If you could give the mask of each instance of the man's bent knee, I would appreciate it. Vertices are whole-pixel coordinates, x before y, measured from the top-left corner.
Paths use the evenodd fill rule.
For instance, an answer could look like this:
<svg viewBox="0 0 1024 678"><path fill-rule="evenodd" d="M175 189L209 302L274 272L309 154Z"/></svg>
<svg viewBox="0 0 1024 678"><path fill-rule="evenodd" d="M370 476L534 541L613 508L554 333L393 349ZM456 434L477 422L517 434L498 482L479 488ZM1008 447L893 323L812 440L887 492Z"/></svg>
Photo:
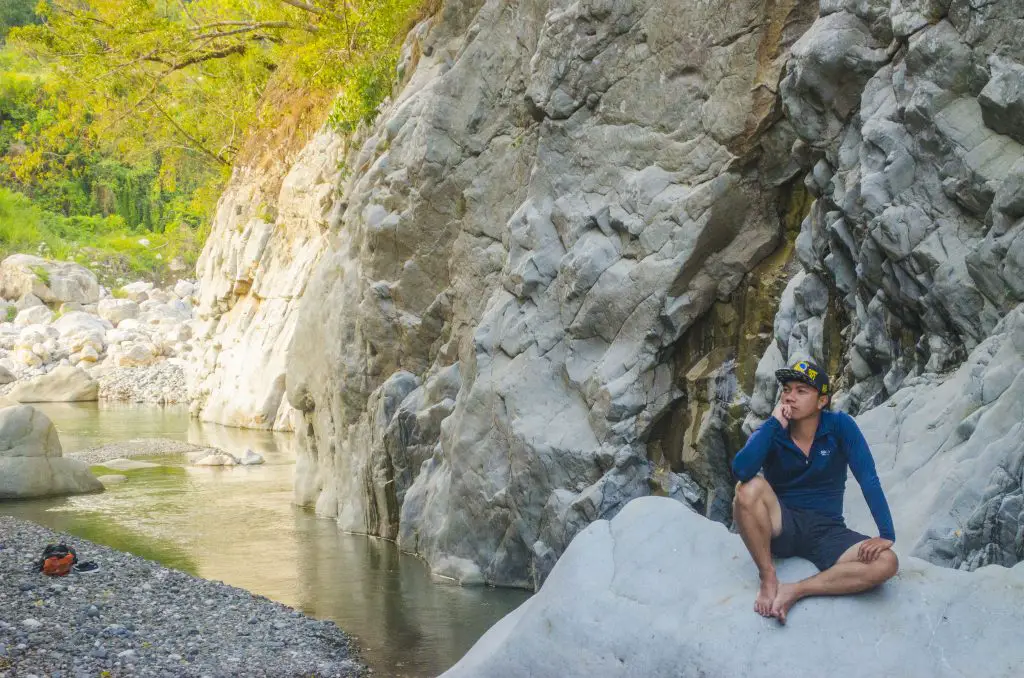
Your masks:
<svg viewBox="0 0 1024 678"><path fill-rule="evenodd" d="M878 555L880 574L884 576L883 582L895 576L899 568L898 556L891 550L886 550Z"/></svg>
<svg viewBox="0 0 1024 678"><path fill-rule="evenodd" d="M749 481L737 483L734 498L734 505L747 506L753 505L762 500L766 489L769 487L767 481L762 477L756 476Z"/></svg>

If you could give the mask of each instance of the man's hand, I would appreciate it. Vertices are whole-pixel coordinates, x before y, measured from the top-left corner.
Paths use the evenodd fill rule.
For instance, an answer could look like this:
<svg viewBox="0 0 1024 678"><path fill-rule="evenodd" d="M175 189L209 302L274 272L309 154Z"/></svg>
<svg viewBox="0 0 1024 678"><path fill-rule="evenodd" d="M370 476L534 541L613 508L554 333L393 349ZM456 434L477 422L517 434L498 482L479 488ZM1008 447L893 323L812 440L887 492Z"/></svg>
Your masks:
<svg viewBox="0 0 1024 678"><path fill-rule="evenodd" d="M858 551L858 561L868 563L875 561L882 552L892 547L893 541L879 537L876 537L860 542L860 547Z"/></svg>
<svg viewBox="0 0 1024 678"><path fill-rule="evenodd" d="M779 422L784 429L787 429L791 415L791 408L789 405L785 405L780 402L774 410L772 414Z"/></svg>

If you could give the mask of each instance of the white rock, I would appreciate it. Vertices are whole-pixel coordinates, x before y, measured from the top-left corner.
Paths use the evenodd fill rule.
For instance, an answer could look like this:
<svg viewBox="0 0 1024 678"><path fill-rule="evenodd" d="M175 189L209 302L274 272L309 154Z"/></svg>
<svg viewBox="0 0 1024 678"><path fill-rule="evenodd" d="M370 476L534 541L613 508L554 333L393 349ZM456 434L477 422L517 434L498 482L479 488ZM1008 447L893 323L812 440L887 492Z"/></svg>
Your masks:
<svg viewBox="0 0 1024 678"><path fill-rule="evenodd" d="M102 335L109 329L108 324L101 318L91 314L79 311L75 311L62 316L53 323L53 327L58 331L61 336L79 332L96 332Z"/></svg>
<svg viewBox="0 0 1024 678"><path fill-rule="evenodd" d="M32 402L64 402L95 401L98 396L99 384L82 369L73 367L57 367L47 374L17 383L8 394L8 398L17 402L27 403Z"/></svg>
<svg viewBox="0 0 1024 678"><path fill-rule="evenodd" d="M922 678L985 675L1016 675L1011 667L1024 665L1024 646L1017 637L1024 621L1024 563L1012 569L993 567L969 573L938 567L904 556L899 575L876 591L858 596L805 599L791 609L786 627L760 617L751 609L757 588L757 572L739 537L670 499L650 497L633 500L611 521L595 521L574 539L538 593L492 627L443 678L550 676L562 678L663 678L701 675L764 678L826 674L839 677L868 675ZM778 563L779 578L789 582L816 572L809 562L794 558ZM984 635L964 632L973 628L986 628Z"/></svg>
<svg viewBox="0 0 1024 678"><path fill-rule="evenodd" d="M101 300L98 306L98 314L116 327L123 321L129 319L138 317L139 311L139 307L137 303L129 299L108 298Z"/></svg>
<svg viewBox="0 0 1024 678"><path fill-rule="evenodd" d="M243 456L238 462L242 465L254 465L263 464L265 461L262 455L252 450L247 448Z"/></svg>
<svg viewBox="0 0 1024 678"><path fill-rule="evenodd" d="M31 293L46 303L77 302L84 303L95 303L99 296L99 287L96 276L87 268L71 262L56 262L25 254L17 254L7 257L0 265L0 297L15 298Z"/></svg>
<svg viewBox="0 0 1024 678"><path fill-rule="evenodd" d="M119 351L112 351L110 356L115 365L122 367L130 367L150 365L158 361L158 352L156 347L149 343L124 343L119 346Z"/></svg>
<svg viewBox="0 0 1024 678"><path fill-rule="evenodd" d="M45 306L33 306L19 312L14 321L15 326L26 326L34 324L45 324L51 322L54 316L53 312Z"/></svg>
<svg viewBox="0 0 1024 678"><path fill-rule="evenodd" d="M83 493L101 490L103 486L90 472L82 461L62 458L62 450L56 429L43 413L30 406L22 405L0 409L0 499L18 499Z"/></svg>
<svg viewBox="0 0 1024 678"><path fill-rule="evenodd" d="M43 301L33 294L27 293L19 297L16 303L16 307L19 311L36 306L40 306L44 305Z"/></svg>
<svg viewBox="0 0 1024 678"><path fill-rule="evenodd" d="M195 286L191 282L184 280L179 280L173 289L175 295L182 299L184 298L191 297L195 291Z"/></svg>
<svg viewBox="0 0 1024 678"><path fill-rule="evenodd" d="M149 293L154 287L152 283L141 281L137 281L124 286L120 290L127 298L138 303L147 299Z"/></svg>
<svg viewBox="0 0 1024 678"><path fill-rule="evenodd" d="M197 466L231 466L239 464L239 460L229 453L222 451L203 451L189 454L188 457L191 464Z"/></svg>

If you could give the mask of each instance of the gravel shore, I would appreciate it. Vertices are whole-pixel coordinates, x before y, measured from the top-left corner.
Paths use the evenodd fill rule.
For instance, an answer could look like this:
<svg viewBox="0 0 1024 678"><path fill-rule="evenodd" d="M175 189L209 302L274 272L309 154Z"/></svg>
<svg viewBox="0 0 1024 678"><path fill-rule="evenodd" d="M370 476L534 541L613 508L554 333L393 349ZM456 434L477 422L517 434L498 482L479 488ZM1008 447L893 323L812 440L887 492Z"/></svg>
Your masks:
<svg viewBox="0 0 1024 678"><path fill-rule="evenodd" d="M143 367L99 368L95 375L99 384L99 399L140 403L150 403L165 404L188 402L185 374L181 364L169 360Z"/></svg>
<svg viewBox="0 0 1024 678"><path fill-rule="evenodd" d="M96 465L116 458L148 457L164 455L183 455L191 453L206 451L221 451L214 447L196 445L178 440L159 438L141 438L107 444L65 453L65 457L77 459L91 465Z"/></svg>
<svg viewBox="0 0 1024 678"><path fill-rule="evenodd" d="M138 557L55 532L29 522L0 515L0 678L81 678L151 676L171 678L252 676L265 678L363 676L368 672L355 658L351 640L332 622L315 620L285 606L219 582L203 580ZM75 547L81 560L97 561L101 569L91 573L73 573L65 577L45 577L30 566L47 544L62 541Z"/></svg>

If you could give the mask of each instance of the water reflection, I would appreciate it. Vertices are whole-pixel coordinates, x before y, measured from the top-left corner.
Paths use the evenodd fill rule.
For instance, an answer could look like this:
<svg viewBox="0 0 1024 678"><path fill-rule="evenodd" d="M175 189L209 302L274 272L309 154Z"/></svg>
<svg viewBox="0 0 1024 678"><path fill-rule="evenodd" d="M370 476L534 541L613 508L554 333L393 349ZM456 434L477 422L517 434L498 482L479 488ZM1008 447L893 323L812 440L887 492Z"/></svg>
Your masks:
<svg viewBox="0 0 1024 678"><path fill-rule="evenodd" d="M366 660L380 675L402 677L436 676L454 663L491 624L526 599L525 592L453 586L436 582L420 561L399 551L390 542L337 532L335 523L291 505L295 457L292 436L214 426L190 420L186 408L91 403L87 404L48 404L41 407L56 424L66 452L130 438L163 437L215 445L238 455L249 447L263 454L267 464L253 467L218 468L181 466L130 473L130 481L99 494L53 500L0 504L0 513L15 515L165 563L203 577L226 582L299 608L314 616L332 619L358 638Z"/></svg>

